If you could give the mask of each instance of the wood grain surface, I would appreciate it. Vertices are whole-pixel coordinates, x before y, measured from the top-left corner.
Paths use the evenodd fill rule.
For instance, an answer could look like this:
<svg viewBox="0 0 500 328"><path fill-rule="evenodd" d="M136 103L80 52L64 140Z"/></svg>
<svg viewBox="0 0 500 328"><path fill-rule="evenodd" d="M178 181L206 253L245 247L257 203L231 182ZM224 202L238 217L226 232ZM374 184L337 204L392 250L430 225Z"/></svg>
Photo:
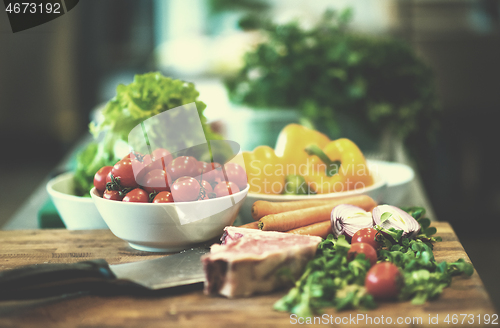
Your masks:
<svg viewBox="0 0 500 328"><path fill-rule="evenodd" d="M288 327L302 324L288 313L275 312L272 308L273 304L287 292L282 290L269 294L239 299L228 299L221 297L210 297L203 294L201 284L145 293L117 290L112 292L92 294L78 293L63 296L33 300L0 301L0 327L262 327ZM337 312L333 309L325 309L323 316L316 317L316 326L334 325L344 327L383 326L408 327L471 327L484 326L486 315L498 314L493 306L477 272L471 277L454 277L452 285L444 291L440 298L417 307L407 302L395 302L381 303L377 309L368 311L347 311ZM127 243L117 238L108 230L75 231L61 230L26 230L22 231L0 231L0 271L28 264L76 262L91 259L104 258L111 264L130 262L159 257L167 254L141 252L130 248ZM438 261L454 261L461 257L470 261L450 225L444 222L434 222L443 241L436 244L434 254ZM459 322L452 324L453 315ZM447 315L451 324L444 322ZM313 324L315 318L309 318Z"/></svg>

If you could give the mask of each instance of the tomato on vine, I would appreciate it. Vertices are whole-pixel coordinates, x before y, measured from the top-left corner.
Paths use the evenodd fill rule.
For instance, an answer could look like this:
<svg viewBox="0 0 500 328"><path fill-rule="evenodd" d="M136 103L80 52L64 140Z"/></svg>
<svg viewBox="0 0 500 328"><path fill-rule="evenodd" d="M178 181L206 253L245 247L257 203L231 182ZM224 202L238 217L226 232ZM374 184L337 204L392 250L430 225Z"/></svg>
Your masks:
<svg viewBox="0 0 500 328"><path fill-rule="evenodd" d="M163 148L157 148L152 152L152 156L151 157L153 162L158 161L162 163L162 168L164 169L171 163L173 159L173 155L167 150Z"/></svg>
<svg viewBox="0 0 500 328"><path fill-rule="evenodd" d="M194 201L198 199L200 192L201 187L199 182L195 179L191 177L182 177L174 182L171 187L171 192L175 201L175 202L179 202Z"/></svg>
<svg viewBox="0 0 500 328"><path fill-rule="evenodd" d="M141 182L142 187L146 192L151 193L154 191L158 192L165 191L170 191L170 186L172 181L168 173L161 169L154 169L146 173Z"/></svg>
<svg viewBox="0 0 500 328"><path fill-rule="evenodd" d="M159 192L154 198L152 202L153 203L167 203L174 202L174 201L173 197L170 191L161 191L163 192Z"/></svg>
<svg viewBox="0 0 500 328"><path fill-rule="evenodd" d="M97 191L102 194L105 191L106 187L106 180L108 175L111 171L113 167L114 166L105 166L98 170L94 176L94 178L93 183Z"/></svg>
<svg viewBox="0 0 500 328"><path fill-rule="evenodd" d="M122 200L124 202L135 202L148 203L149 201L149 196L147 192L140 188L136 188L126 193Z"/></svg>
<svg viewBox="0 0 500 328"><path fill-rule="evenodd" d="M139 153L135 152L133 152L128 155L131 161L132 166L134 175L135 175L136 180L139 184L142 180L144 176L150 169L151 164L152 162L151 157L149 154L143 155Z"/></svg>
<svg viewBox="0 0 500 328"><path fill-rule="evenodd" d="M211 185L208 181L204 180L201 181L201 186L204 190L204 191L206 194L213 193L213 189Z"/></svg>
<svg viewBox="0 0 500 328"><path fill-rule="evenodd" d="M221 166L220 164L216 162L212 163L203 162L199 162L198 165L197 176L200 177L208 182L213 185L225 180L224 177Z"/></svg>
<svg viewBox="0 0 500 328"><path fill-rule="evenodd" d="M165 170L169 174L173 180L177 180L179 177L186 176L192 177L196 175L197 171L197 165L198 161L194 157L188 156L179 156L170 162L167 166Z"/></svg>
<svg viewBox="0 0 500 328"><path fill-rule="evenodd" d="M234 183L238 186L239 190L244 190L247 186L247 176L245 171L241 165L234 163L228 163L224 165L224 169L228 180Z"/></svg>
<svg viewBox="0 0 500 328"><path fill-rule="evenodd" d="M103 198L105 199L117 201L120 201L124 198L123 197L118 190L112 190L106 189L103 193Z"/></svg>
<svg viewBox="0 0 500 328"><path fill-rule="evenodd" d="M115 179L118 179L121 187L128 188L132 188L137 187L137 183L135 178L131 159L126 157L115 164L112 169L111 173Z"/></svg>
<svg viewBox="0 0 500 328"><path fill-rule="evenodd" d="M214 193L216 194L216 197L221 197L231 195L236 193L240 191L237 185L234 183L230 181L228 182L224 182L224 181L217 184L214 189Z"/></svg>

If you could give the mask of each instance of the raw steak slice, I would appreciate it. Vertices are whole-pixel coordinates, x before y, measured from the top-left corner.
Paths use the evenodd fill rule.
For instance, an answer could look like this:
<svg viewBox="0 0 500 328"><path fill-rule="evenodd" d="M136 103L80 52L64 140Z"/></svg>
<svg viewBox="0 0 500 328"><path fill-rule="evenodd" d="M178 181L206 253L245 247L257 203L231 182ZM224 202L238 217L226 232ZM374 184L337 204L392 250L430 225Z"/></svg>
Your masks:
<svg viewBox="0 0 500 328"><path fill-rule="evenodd" d="M222 245L215 244L211 248L211 252L201 258L205 273L205 279L204 290L205 294L220 294L230 298L242 296L249 296L255 293L262 293L269 292L285 285L287 281L284 277L277 275L278 270L287 267L296 278L300 275L308 261L314 257L318 245L322 239L315 236L307 236L234 227L226 227L222 239Z"/></svg>

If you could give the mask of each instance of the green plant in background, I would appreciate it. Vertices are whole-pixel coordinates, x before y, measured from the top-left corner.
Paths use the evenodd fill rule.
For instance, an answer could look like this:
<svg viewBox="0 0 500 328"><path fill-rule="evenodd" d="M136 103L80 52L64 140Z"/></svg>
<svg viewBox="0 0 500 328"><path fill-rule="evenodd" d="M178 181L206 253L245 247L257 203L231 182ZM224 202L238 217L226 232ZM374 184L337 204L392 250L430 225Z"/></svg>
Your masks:
<svg viewBox="0 0 500 328"><path fill-rule="evenodd" d="M358 35L348 31L348 24L352 15L351 9L339 12L328 10L313 29L303 29L297 21L281 25L261 21L261 27L267 37L266 41L245 55L244 65L234 76L227 78L225 82L232 101L258 108L281 108L300 109L302 116L314 126L335 139L344 133L337 119L343 117L353 120L369 135L375 137L388 130L394 135L405 139L417 133L422 140L423 131L429 138L437 127L439 108L431 70L415 53L409 45L397 39Z"/></svg>
<svg viewBox="0 0 500 328"><path fill-rule="evenodd" d="M114 164L122 158L118 147L127 142L129 133L134 127L150 117L179 106L195 102L202 125L206 140L221 140L221 136L213 132L210 128L203 113L206 106L203 102L198 100L199 93L193 84L179 80L175 80L164 76L158 71L135 76L133 82L127 85L118 84L116 96L108 102L102 112L102 121L90 123L90 130L94 137L95 141L89 144L77 154L75 172L75 193L82 196L89 196L89 192L93 185L93 178L95 174L101 167ZM172 131L163 130L164 135L159 135L154 137L182 141L185 148L193 146L190 142L193 131L184 131L184 135L179 135L179 128Z"/></svg>
<svg viewBox="0 0 500 328"><path fill-rule="evenodd" d="M249 30L258 28L263 17L270 6L266 0L209 0L208 5L211 15L216 15L231 12L239 14L238 27L244 30Z"/></svg>

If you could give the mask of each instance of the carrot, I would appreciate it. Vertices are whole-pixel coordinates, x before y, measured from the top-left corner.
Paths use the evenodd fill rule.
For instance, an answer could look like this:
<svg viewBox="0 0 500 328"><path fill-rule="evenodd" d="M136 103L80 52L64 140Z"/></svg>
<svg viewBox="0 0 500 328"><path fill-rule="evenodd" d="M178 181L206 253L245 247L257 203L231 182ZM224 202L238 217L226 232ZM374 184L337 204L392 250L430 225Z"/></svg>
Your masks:
<svg viewBox="0 0 500 328"><path fill-rule="evenodd" d="M239 226L239 228L255 229L259 229L258 226L258 222L256 221L254 222L252 222Z"/></svg>
<svg viewBox="0 0 500 328"><path fill-rule="evenodd" d="M371 211L377 204L372 198L366 195L356 195L338 199L324 200L307 200L299 201L279 202L257 201L253 204L251 212L254 219L258 220L265 216L272 214L276 214L291 211L330 204L332 208L340 204L349 204L361 207L367 211Z"/></svg>
<svg viewBox="0 0 500 328"><path fill-rule="evenodd" d="M309 235L322 237L324 239L330 234L332 233L332 228L330 219L329 221L325 221L313 224L287 231L287 233L290 233L304 235Z"/></svg>
<svg viewBox="0 0 500 328"><path fill-rule="evenodd" d="M279 231L283 232L330 219L332 209L332 205L328 205L318 206L275 214L271 214L264 217L259 220L258 225L261 230L268 231Z"/></svg>

